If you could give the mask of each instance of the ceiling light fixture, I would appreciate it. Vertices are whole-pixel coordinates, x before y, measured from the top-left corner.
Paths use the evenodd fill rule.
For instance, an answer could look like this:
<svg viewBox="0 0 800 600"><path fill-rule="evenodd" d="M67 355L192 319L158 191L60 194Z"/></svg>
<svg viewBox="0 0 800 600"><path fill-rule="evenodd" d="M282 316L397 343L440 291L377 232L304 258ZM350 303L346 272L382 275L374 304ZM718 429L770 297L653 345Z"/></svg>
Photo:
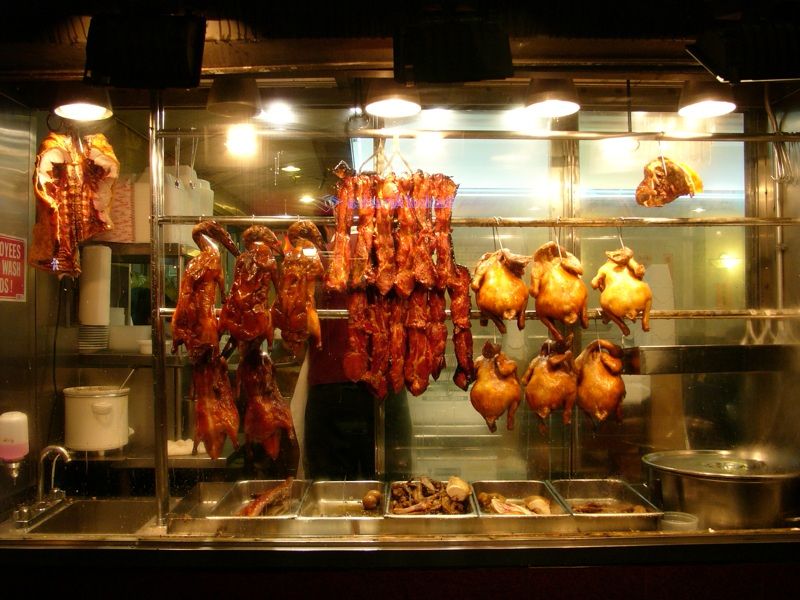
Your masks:
<svg viewBox="0 0 800 600"><path fill-rule="evenodd" d="M110 118L113 114L107 88L87 85L79 82L67 82L58 88L54 110L55 114L66 119L78 121L95 121Z"/></svg>
<svg viewBox="0 0 800 600"><path fill-rule="evenodd" d="M711 81L689 81L684 84L680 97L678 114L682 117L695 118L710 118L725 115L735 110L736 106L730 86Z"/></svg>
<svg viewBox="0 0 800 600"><path fill-rule="evenodd" d="M526 95L526 111L538 117L555 118L566 116L574 113L580 110L577 91L571 79L565 79L546 78L548 79L532 79Z"/></svg>
<svg viewBox="0 0 800 600"><path fill-rule="evenodd" d="M240 119L246 119L256 116L261 110L261 103L259 90L255 79L251 77L227 76L215 78L210 89L207 102L207 110L213 114Z"/></svg>
<svg viewBox="0 0 800 600"><path fill-rule="evenodd" d="M416 115L421 111L421 107L419 95L415 88L398 85L392 80L382 79L371 82L367 96L365 111L370 115L381 118L406 118Z"/></svg>
<svg viewBox="0 0 800 600"><path fill-rule="evenodd" d="M295 173L300 171L301 170L299 167L290 164L280 168L282 171L288 173Z"/></svg>

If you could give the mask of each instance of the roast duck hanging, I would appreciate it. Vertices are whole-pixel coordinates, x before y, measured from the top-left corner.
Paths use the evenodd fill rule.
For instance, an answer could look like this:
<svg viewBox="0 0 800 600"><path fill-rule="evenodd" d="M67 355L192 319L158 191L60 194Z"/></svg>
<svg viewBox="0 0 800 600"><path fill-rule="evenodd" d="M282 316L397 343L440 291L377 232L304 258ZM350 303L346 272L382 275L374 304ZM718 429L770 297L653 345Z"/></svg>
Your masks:
<svg viewBox="0 0 800 600"><path fill-rule="evenodd" d="M536 413L543 423L552 412L573 406L577 396L577 372L570 347L572 340L572 334L562 342L554 342L549 340L542 345L539 355L532 359L521 380L524 387L525 399L531 410ZM564 423L570 423L570 411L565 410L563 416Z"/></svg>
<svg viewBox="0 0 800 600"><path fill-rule="evenodd" d="M649 331L649 318L652 302L652 293L648 284L643 281L645 267L636 261L632 250L624 246L616 250L605 252L608 259L600 268L591 282L592 288L600 290L600 303L603 313L603 321L607 323L611 321L618 325L625 336L630 335L630 328L625 324L624 319L635 321L641 314L643 331Z"/></svg>
<svg viewBox="0 0 800 600"><path fill-rule="evenodd" d="M238 255L239 251L225 229L214 221L204 221L193 228L192 237L201 252L186 265L181 281L177 303L171 322L173 341L173 352L177 352L180 345L185 345L192 367L192 396L196 406L195 417L196 429L193 452L197 452L198 445L201 440L210 457L216 458L220 457L226 437L230 437L234 447L238 449L239 416L228 374L227 362L219 350L219 326L215 311L217 291L225 301L224 281L219 250L214 241L220 243L234 255Z"/></svg>
<svg viewBox="0 0 800 600"><path fill-rule="evenodd" d="M499 345L487 340L483 348L481 356L475 361L475 365L477 373L475 382L470 391L470 400L473 406L485 420L490 431L495 432L497 428L496 423L497 419L507 412L507 426L509 430L513 429L515 413L521 400L521 391L520 384L517 378L517 364L502 352Z"/></svg>
<svg viewBox="0 0 800 600"><path fill-rule="evenodd" d="M525 324L525 312L528 300L528 289L521 278L527 265L530 261L531 257L514 254L502 247L497 251L486 253L479 259L471 283L471 288L476 294L476 303L481 312L481 324L485 326L490 318L502 334L506 332L505 320L516 320L519 330L523 329Z"/></svg>
<svg viewBox="0 0 800 600"><path fill-rule="evenodd" d="M86 135L82 137L51 132L42 143L36 158L33 181L36 200L36 221L33 228L29 262L33 267L57 274L65 274L75 277L80 274L79 244L111 228L110 206L113 186L119 174L120 165L109 142L103 134Z"/></svg>
<svg viewBox="0 0 800 600"><path fill-rule="evenodd" d="M556 327L554 322L560 322L570 326L579 321L583 328L588 328L587 299L587 288L580 278L583 273L583 268L579 259L555 242L547 242L534 253L531 278L530 295L534 298L536 315L548 329L553 339L558 342L563 341L564 337Z"/></svg>
<svg viewBox="0 0 800 600"><path fill-rule="evenodd" d="M600 339L592 342L582 351L575 361L575 366L578 374L576 399L579 407L598 422L602 422L611 414L615 414L617 420L621 422L622 412L622 401L626 395L625 385L621 375L623 368L622 358L623 353L620 347L607 340ZM566 423L570 422L573 404L568 401L565 406L564 418Z"/></svg>

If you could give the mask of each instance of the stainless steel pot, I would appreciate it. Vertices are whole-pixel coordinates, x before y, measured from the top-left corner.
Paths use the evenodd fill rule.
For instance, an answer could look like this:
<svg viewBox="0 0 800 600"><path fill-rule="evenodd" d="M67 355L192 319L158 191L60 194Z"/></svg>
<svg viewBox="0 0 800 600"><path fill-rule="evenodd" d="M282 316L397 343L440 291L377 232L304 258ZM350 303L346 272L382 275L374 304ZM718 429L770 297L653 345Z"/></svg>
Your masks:
<svg viewBox="0 0 800 600"><path fill-rule="evenodd" d="M800 461L795 457L791 457L769 450L685 450L658 452L645 455L642 459L648 470L648 483L653 501L666 511L681 511L697 515L700 528L727 529L749 529L785 526L790 518L800 513Z"/></svg>

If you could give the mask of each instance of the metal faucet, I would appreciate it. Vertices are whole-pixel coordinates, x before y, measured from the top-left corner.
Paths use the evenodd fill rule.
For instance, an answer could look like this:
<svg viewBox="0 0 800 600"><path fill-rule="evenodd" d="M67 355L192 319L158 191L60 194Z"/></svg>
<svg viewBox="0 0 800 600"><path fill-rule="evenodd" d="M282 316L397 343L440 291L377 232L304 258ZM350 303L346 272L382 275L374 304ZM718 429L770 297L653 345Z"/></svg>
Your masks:
<svg viewBox="0 0 800 600"><path fill-rule="evenodd" d="M44 499L44 464L47 457L51 454L55 453L56 455L52 462L50 484L50 493L56 491L55 482L55 470L57 461L59 456L63 458L65 463L71 462L72 458L67 449L61 446L55 445L50 445L41 450L39 461L38 485L37 494L37 501L41 503Z"/></svg>

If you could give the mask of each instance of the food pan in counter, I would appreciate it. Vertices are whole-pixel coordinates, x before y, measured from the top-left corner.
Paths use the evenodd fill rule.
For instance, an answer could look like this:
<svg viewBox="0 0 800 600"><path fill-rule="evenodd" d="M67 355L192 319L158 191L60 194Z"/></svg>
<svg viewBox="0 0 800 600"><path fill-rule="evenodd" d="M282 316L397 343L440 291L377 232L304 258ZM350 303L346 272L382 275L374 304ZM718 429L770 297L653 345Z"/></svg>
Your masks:
<svg viewBox="0 0 800 600"><path fill-rule="evenodd" d="M274 519L288 519L296 517L304 494L308 486L308 482L304 480L249 480L236 482L209 514L209 518ZM262 514L244 515L243 510L251 503L269 492L273 492L279 497L278 501L266 507ZM278 493L283 489L285 493Z"/></svg>
<svg viewBox="0 0 800 600"><path fill-rule="evenodd" d="M550 481L549 484L572 514L579 532L617 531L644 531L657 529L663 513L621 479L563 479Z"/></svg>
<svg viewBox="0 0 800 600"><path fill-rule="evenodd" d="M534 480L488 480L471 482L476 503L479 518L491 520L491 532L518 532L523 530L527 533L570 533L576 530L574 520L569 510L544 481ZM523 507L520 511L498 513L491 502L493 498L512 507ZM533 497L536 497L532 511L527 505ZM531 514L524 514L525 510ZM502 496L502 500L497 496Z"/></svg>
<svg viewBox="0 0 800 600"><path fill-rule="evenodd" d="M302 523L307 534L329 535L372 534L379 533L380 523L383 518L383 500L385 496L385 483L375 480L363 480L359 481L316 481L310 484L302 502L297 519ZM376 499L378 504L372 509L364 509L363 499L370 491L377 491L380 495Z"/></svg>
<svg viewBox="0 0 800 600"><path fill-rule="evenodd" d="M397 496L396 490L404 488L408 489L421 484L424 478L410 480L390 482L386 491L384 505L384 512L387 529L395 533L407 533L412 532L422 534L457 533L471 533L475 531L474 524L478 522L474 498L470 489L463 503L464 512L456 514L420 511L397 512L403 508L396 506ZM446 482L426 478L433 484L439 486L446 486ZM435 506L437 502L431 502Z"/></svg>

